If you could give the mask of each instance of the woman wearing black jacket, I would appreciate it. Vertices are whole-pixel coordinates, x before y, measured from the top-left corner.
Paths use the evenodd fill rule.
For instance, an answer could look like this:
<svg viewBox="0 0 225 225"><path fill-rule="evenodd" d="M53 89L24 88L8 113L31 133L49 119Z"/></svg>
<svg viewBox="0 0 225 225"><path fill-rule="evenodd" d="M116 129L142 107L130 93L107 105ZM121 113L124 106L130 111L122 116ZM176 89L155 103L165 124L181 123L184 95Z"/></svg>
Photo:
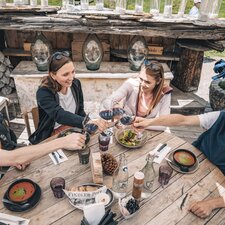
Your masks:
<svg viewBox="0 0 225 225"><path fill-rule="evenodd" d="M36 95L37 99L38 108L39 114L39 122L37 130L30 136L29 140L32 144L36 144L44 140L52 135L52 134L57 133L69 127L75 127L82 128L82 122L86 114L85 115L83 100L83 94L81 84L79 80L75 78L75 71L73 63L69 57L69 54L66 52L55 52L52 56L49 62L49 76L44 77L38 90ZM101 119L96 119L94 122L98 127L101 132L107 128L107 122Z"/></svg>

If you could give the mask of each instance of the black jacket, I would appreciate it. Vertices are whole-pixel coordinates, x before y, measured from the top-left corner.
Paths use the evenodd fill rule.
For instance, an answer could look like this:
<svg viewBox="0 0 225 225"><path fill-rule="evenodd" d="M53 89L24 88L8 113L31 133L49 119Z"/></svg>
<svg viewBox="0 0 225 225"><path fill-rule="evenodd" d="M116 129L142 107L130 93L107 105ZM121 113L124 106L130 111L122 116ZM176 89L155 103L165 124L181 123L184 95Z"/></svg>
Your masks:
<svg viewBox="0 0 225 225"><path fill-rule="evenodd" d="M36 144L42 141L51 136L54 129L55 122L60 123L58 124L66 125L74 127L82 128L82 122L85 116L83 100L83 94L80 81L78 79L74 79L71 88L72 93L74 97L76 104L76 110L73 115L73 113L66 111L59 105L59 98L58 94L53 92L52 90L47 87L40 87L37 92L36 96L37 100L39 115L39 122L37 130L29 137L29 141L33 144Z"/></svg>

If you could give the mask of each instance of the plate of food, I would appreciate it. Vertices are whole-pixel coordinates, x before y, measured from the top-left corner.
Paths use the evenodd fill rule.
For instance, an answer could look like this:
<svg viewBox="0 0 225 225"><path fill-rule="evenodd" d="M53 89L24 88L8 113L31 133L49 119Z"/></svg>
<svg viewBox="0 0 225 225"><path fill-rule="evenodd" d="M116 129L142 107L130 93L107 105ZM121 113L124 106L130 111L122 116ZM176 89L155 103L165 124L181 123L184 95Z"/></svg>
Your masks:
<svg viewBox="0 0 225 225"><path fill-rule="evenodd" d="M132 128L126 128L128 129L119 130L115 133L115 137L118 143L125 147L130 148L139 148L143 146L147 141L147 132L145 131L141 131L143 132L139 133L131 129Z"/></svg>
<svg viewBox="0 0 225 225"><path fill-rule="evenodd" d="M90 204L102 202L105 206L105 208L109 207L112 203L114 199L112 191L105 186L97 184L91 183L86 183L88 184L83 184L77 187L73 187L68 191L69 190L64 190L65 193L69 200L70 204L76 208L83 210L84 205L88 205Z"/></svg>

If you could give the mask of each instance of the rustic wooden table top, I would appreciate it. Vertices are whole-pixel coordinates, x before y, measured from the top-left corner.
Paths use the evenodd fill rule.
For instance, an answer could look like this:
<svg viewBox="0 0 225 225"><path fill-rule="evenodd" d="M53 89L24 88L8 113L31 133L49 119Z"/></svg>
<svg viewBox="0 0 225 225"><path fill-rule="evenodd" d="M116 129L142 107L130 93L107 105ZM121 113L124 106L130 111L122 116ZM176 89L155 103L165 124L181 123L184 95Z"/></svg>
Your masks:
<svg viewBox="0 0 225 225"><path fill-rule="evenodd" d="M188 211L188 205L195 200L201 200L217 196L224 192L225 176L212 164L195 148L191 145L183 140L169 133L161 132L149 131L148 136L149 140L142 148L133 150L127 149L121 146L114 140L113 144L110 144L110 152L118 158L119 154L125 153L128 161L129 177L129 193L132 189L133 174L145 165L145 158L147 153L152 150L160 143L165 143L173 149L182 148L192 150L198 158L200 165L198 170L192 174L182 174L174 171L168 185L163 188L158 184L157 177L154 186L154 191L150 198L142 200L140 204L141 208L137 215L129 220L124 220L119 210L117 200L112 206L112 211L116 212L119 224L136 224L138 225L147 224L151 225L156 224L170 225L175 224L183 225L192 224L221 224L225 219L224 209L215 210L211 216L206 219L200 219ZM1 200L0 202L0 212L24 217L30 219L30 225L64 224L69 225L79 225L83 216L82 212L71 205L66 197L59 199L55 199L49 185L51 178L58 176L64 177L66 181L66 186L69 187L84 183L92 182L90 165L80 165L77 153L64 151L70 160L55 166L48 155L42 158L33 162L24 172L20 172L14 169L8 172L0 182L1 187L0 192L0 198L2 199L4 194L8 187L15 179L23 177L28 178L39 184L42 190L42 194L41 199L38 205L30 211L22 213L15 213L5 209ZM91 140L90 144L92 151L98 150L97 134ZM180 208L182 201L187 193L189 194L182 210ZM111 177L104 177L104 182L110 185Z"/></svg>

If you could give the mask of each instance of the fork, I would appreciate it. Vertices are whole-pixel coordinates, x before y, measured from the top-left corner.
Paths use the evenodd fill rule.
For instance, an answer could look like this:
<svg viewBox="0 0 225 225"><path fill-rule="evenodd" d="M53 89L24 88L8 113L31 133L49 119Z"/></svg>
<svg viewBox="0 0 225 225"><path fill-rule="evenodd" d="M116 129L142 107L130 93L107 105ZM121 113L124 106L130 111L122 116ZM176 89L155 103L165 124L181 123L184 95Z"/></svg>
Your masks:
<svg viewBox="0 0 225 225"><path fill-rule="evenodd" d="M56 152L58 155L60 159L61 159L65 158L57 151Z"/></svg>

